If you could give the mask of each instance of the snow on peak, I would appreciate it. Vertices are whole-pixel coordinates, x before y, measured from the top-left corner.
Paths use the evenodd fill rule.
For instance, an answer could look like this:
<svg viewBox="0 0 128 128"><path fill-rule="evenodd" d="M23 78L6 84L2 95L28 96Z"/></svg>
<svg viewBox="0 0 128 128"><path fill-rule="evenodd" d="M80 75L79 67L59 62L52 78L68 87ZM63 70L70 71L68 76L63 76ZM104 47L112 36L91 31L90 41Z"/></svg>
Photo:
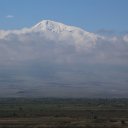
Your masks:
<svg viewBox="0 0 128 128"><path fill-rule="evenodd" d="M46 32L52 32L51 34L51 38L54 37L54 34L52 36L52 33L57 33L58 34L58 38L62 38L66 39L67 37L69 40L69 37L73 38L76 42L84 42L84 40L90 40L94 42L99 38L99 36L93 33L88 32L83 30L83 29L77 27L65 25L65 24L49 20L42 20L42 21L38 23L34 26L30 28L25 28L18 30L1 31L0 32L0 39L2 39L9 35L9 34L13 34L18 35L18 36L28 34L26 33L39 32L44 33L46 37L49 36L49 33Z"/></svg>
<svg viewBox="0 0 128 128"><path fill-rule="evenodd" d="M62 23L57 22L49 20L43 20L37 24L33 27L32 26L32 30L37 31L49 31L59 33L64 31L71 32L76 30L83 31L85 31L81 29L73 26L69 26Z"/></svg>

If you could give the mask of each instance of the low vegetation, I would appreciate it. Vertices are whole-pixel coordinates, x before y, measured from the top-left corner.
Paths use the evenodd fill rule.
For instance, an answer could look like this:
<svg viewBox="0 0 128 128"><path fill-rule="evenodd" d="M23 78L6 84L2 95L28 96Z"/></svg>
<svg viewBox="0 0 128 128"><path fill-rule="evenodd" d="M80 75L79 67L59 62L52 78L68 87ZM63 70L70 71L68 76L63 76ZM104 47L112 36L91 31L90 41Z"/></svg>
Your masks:
<svg viewBox="0 0 128 128"><path fill-rule="evenodd" d="M128 99L68 99L48 98L38 98L32 99L18 98L1 98L0 101L0 128L128 128Z"/></svg>

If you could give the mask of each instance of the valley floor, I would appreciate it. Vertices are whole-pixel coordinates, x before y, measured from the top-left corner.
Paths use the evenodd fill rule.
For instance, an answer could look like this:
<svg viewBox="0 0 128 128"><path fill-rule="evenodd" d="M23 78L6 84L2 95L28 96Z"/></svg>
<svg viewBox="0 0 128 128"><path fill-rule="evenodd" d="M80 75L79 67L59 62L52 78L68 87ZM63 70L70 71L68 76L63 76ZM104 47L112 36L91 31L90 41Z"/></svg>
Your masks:
<svg viewBox="0 0 128 128"><path fill-rule="evenodd" d="M47 98L38 98L32 99L18 98L1 98L0 101L0 128L128 128L128 99L67 99Z"/></svg>

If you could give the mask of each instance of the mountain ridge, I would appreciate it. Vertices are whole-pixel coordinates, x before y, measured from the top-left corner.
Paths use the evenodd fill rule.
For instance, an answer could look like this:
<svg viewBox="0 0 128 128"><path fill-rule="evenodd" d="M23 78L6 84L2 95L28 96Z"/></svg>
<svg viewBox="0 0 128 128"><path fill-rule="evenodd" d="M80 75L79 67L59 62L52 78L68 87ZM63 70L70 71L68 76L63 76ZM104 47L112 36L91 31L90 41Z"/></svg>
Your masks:
<svg viewBox="0 0 128 128"><path fill-rule="evenodd" d="M77 30L82 31L86 31L78 27L72 26L67 25L59 22L57 22L50 20L42 20L42 21L33 26L32 29L36 29L40 30L38 29L44 30L48 30L54 32L58 32L56 33L66 31L71 32Z"/></svg>
<svg viewBox="0 0 128 128"><path fill-rule="evenodd" d="M25 28L14 30L0 30L0 39L2 39L9 35L9 34L13 34L17 35L29 33L35 32L39 32L48 33L46 32L56 33L61 35L62 33L66 34L65 33L68 35L73 35L78 36L76 35L83 37L85 36L91 38L89 37L93 38L97 38L100 37L100 36L94 33L88 32L83 29L79 28L80 27L71 26L58 22L57 22L50 20L43 20L39 22L35 25L29 28Z"/></svg>

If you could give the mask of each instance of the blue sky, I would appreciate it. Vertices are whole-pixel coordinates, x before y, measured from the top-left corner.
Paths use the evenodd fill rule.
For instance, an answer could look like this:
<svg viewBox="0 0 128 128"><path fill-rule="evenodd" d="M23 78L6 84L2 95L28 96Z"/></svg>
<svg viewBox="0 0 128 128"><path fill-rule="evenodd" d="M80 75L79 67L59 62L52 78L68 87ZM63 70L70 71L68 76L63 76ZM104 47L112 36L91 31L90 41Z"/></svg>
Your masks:
<svg viewBox="0 0 128 128"><path fill-rule="evenodd" d="M128 14L127 16L128 10L128 0L0 0L0 29L13 29L32 26L38 22L43 19L49 19L65 23L66 24L77 26L91 31L95 31L100 29L104 29L117 31L119 32L128 30Z"/></svg>

